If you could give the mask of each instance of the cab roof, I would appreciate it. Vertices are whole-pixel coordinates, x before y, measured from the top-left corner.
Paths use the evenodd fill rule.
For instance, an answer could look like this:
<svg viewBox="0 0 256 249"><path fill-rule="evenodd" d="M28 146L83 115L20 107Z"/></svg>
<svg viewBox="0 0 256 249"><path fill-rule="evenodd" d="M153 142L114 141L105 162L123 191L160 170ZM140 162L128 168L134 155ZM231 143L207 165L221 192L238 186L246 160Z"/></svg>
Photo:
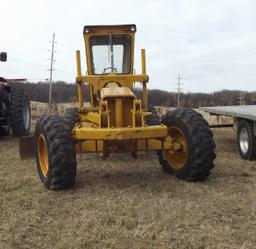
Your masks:
<svg viewBox="0 0 256 249"><path fill-rule="evenodd" d="M102 32L111 31L120 31L124 33L135 33L136 31L136 25L134 24L125 24L123 25L88 25L84 26L83 33L84 34L100 33L102 30Z"/></svg>

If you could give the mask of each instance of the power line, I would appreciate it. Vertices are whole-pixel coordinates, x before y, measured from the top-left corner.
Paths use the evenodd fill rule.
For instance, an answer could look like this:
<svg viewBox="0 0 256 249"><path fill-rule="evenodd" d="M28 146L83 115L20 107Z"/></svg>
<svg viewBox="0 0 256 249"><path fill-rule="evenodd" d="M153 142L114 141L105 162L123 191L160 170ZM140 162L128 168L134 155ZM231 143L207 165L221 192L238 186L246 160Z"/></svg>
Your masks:
<svg viewBox="0 0 256 249"><path fill-rule="evenodd" d="M49 80L48 78L44 79L46 78L36 78L38 79L34 78L28 78L28 81L49 81Z"/></svg>
<svg viewBox="0 0 256 249"><path fill-rule="evenodd" d="M181 85L183 84L181 81L183 78L182 79L180 74L178 74L177 83L176 82L177 88L175 88L177 91L177 107L180 107L180 94L183 89L182 87L181 89Z"/></svg>
<svg viewBox="0 0 256 249"><path fill-rule="evenodd" d="M56 51L54 49L56 43L55 40L55 33L53 33L53 37L51 43L52 43L51 48L51 54L50 67L49 72L50 70L49 87L49 107L51 110L52 98L52 83L53 69L54 71L53 65L55 61L54 58L54 54Z"/></svg>

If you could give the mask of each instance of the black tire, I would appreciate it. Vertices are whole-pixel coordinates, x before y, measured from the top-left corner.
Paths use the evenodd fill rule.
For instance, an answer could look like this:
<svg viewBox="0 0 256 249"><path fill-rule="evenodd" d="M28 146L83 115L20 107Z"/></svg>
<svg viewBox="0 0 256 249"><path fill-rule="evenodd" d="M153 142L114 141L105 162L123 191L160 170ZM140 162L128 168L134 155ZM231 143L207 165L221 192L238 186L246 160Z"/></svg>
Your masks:
<svg viewBox="0 0 256 249"><path fill-rule="evenodd" d="M79 117L78 108L74 107L76 108L67 108L65 113L64 116L65 119L68 125L70 130L72 130L77 122L79 122Z"/></svg>
<svg viewBox="0 0 256 249"><path fill-rule="evenodd" d="M249 160L254 160L256 157L256 138L253 132L253 126L252 122L245 120L240 120L238 124L237 141L237 145L239 153L242 159Z"/></svg>
<svg viewBox="0 0 256 249"><path fill-rule="evenodd" d="M40 118L37 123L35 129L36 153L36 159L39 176L46 188L54 190L58 190L65 189L73 187L75 183L76 169L76 159L74 146L72 141L72 137L68 126L64 118L60 116L56 115L51 115L49 116L45 116ZM46 160L48 163L48 168L45 174L41 165L42 159L41 160L42 152L42 147L40 143L42 136L45 141L46 146L47 150L48 160Z"/></svg>
<svg viewBox="0 0 256 249"><path fill-rule="evenodd" d="M0 126L0 135L3 136L9 136L10 134L10 129L11 129L9 124L9 120L7 118L6 121L7 122L5 126L4 124L1 128Z"/></svg>
<svg viewBox="0 0 256 249"><path fill-rule="evenodd" d="M9 120L10 110L10 90L9 86L5 86L1 89L0 94L0 100L1 118L3 118L2 122L2 126L0 128L0 135L3 136L8 136L10 133L10 124ZM1 78L0 80L1 82Z"/></svg>
<svg viewBox="0 0 256 249"><path fill-rule="evenodd" d="M170 129L177 129L183 136L186 142L187 150L187 155L183 165L178 169L172 165L165 159L162 151L158 151L159 161L162 166L164 171L168 173L173 174L180 179L188 181L201 181L206 179L210 175L210 171L214 166L213 162L216 157L215 152L215 144L213 140L213 136L212 132L209 127L208 123L203 119L202 115L190 109L180 108L172 112L168 112L164 118L163 117L162 123Z"/></svg>
<svg viewBox="0 0 256 249"><path fill-rule="evenodd" d="M31 113L29 96L28 95L24 90L20 89L12 89L11 92L10 114L9 120L13 135L16 136L20 137L21 136L25 136L29 134L31 119Z"/></svg>
<svg viewBox="0 0 256 249"><path fill-rule="evenodd" d="M149 115L145 117L145 122L146 124L151 126L152 125L159 125L160 123L160 121L156 110L154 106L153 105L149 105L148 110L148 111L152 113L152 114Z"/></svg>

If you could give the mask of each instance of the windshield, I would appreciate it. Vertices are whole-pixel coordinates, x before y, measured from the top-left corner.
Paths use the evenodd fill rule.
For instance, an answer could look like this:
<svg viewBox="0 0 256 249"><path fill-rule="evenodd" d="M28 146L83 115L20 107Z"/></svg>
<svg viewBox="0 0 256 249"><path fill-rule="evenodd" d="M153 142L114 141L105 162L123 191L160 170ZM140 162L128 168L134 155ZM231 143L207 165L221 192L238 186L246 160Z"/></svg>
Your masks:
<svg viewBox="0 0 256 249"><path fill-rule="evenodd" d="M130 65L131 39L129 35L114 35L110 34L108 35L104 35L92 36L90 39L90 43L92 58L92 74L106 74L111 73L124 74L128 74L130 71Z"/></svg>

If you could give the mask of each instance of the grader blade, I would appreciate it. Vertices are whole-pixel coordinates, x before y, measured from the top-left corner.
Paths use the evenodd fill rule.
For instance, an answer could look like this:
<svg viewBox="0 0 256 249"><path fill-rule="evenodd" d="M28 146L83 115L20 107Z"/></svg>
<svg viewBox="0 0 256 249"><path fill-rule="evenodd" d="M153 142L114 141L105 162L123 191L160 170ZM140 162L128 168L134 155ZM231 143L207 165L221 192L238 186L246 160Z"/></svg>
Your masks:
<svg viewBox="0 0 256 249"><path fill-rule="evenodd" d="M23 160L36 157L35 156L35 137L31 135L32 136L21 137L19 141L19 148L20 158Z"/></svg>

